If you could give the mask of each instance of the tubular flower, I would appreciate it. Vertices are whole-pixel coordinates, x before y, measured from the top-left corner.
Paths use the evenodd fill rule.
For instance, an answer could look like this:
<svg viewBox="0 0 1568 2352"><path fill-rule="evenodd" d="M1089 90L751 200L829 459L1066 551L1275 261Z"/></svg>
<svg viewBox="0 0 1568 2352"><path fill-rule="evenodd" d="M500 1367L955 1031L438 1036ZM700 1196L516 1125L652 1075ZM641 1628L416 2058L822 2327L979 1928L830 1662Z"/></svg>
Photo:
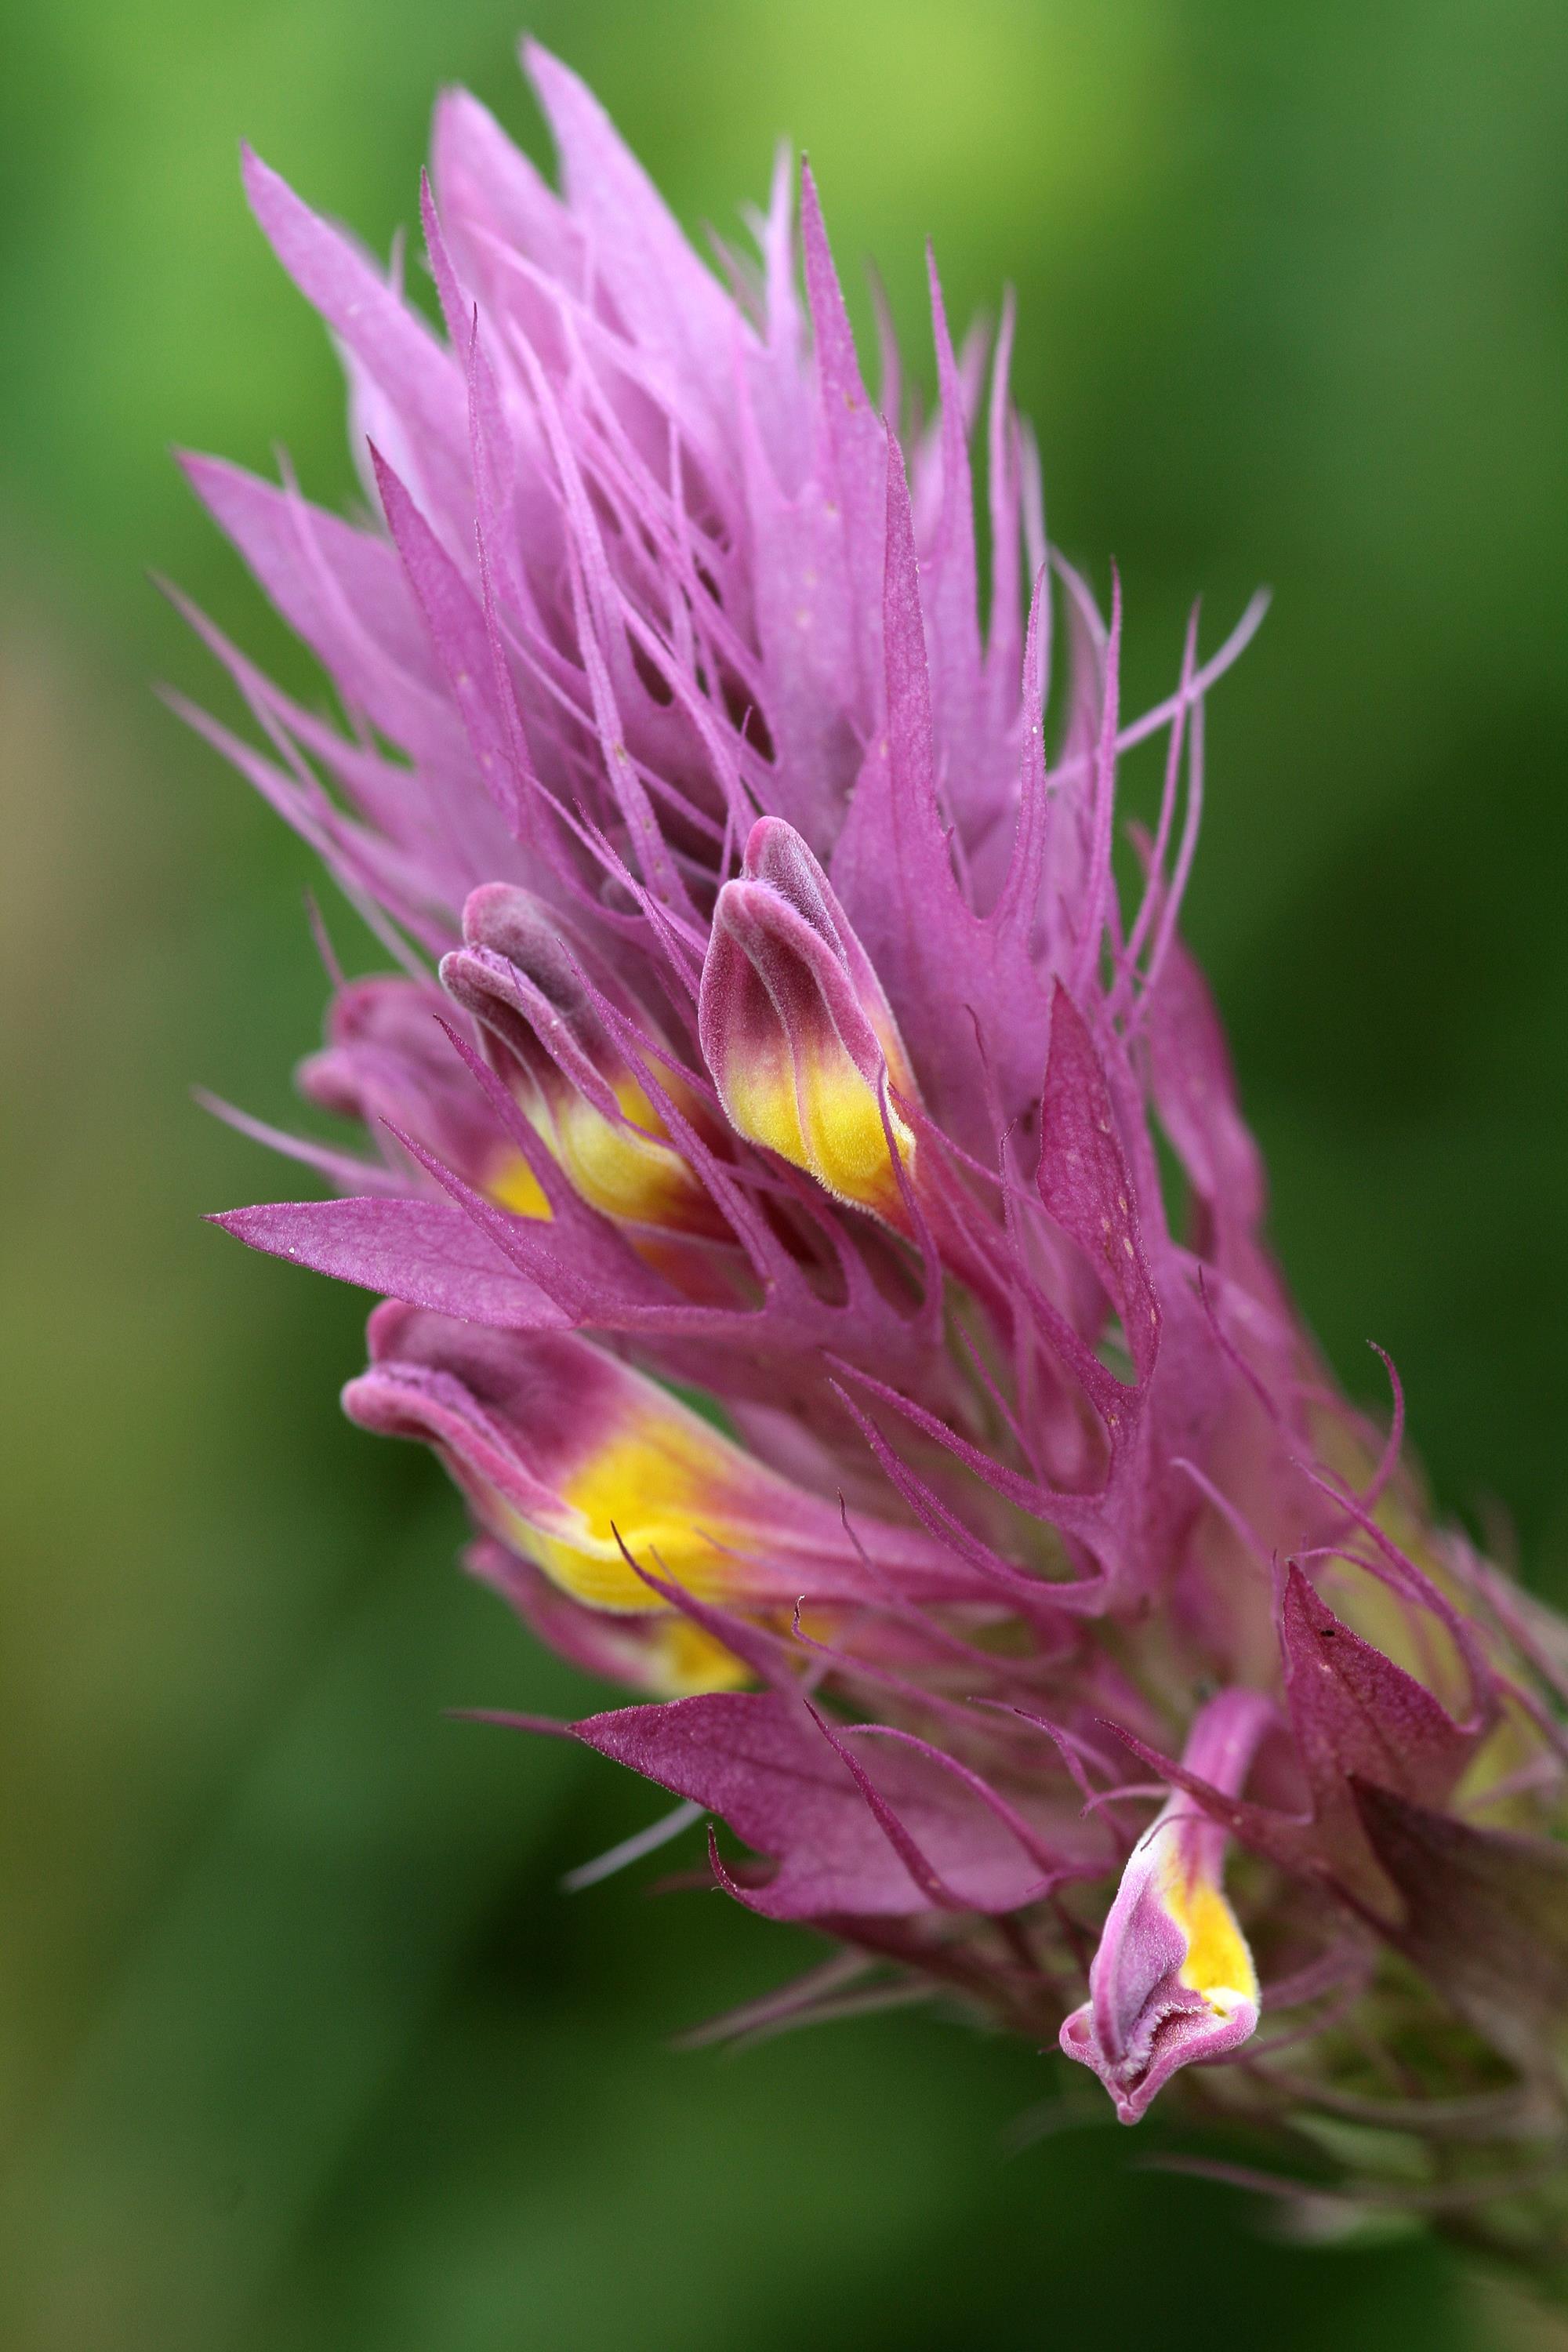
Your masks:
<svg viewBox="0 0 1568 2352"><path fill-rule="evenodd" d="M809 848L787 823L763 816L751 832L740 877L725 882L716 899L699 1003L699 1040L734 1131L807 1171L837 1199L897 1217L900 1202L895 1163L912 1160L914 1139L884 1102L885 1083L914 1096L914 1083L890 1008L870 963Z"/></svg>
<svg viewBox="0 0 1568 2352"><path fill-rule="evenodd" d="M722 1222L686 1161L671 1146L641 1084L614 1044L595 1010L578 955L564 945L557 921L525 892L502 885L475 890L464 909L464 946L442 959L439 977L448 995L478 1022L487 1053L577 1194L609 1218L673 1231L723 1232ZM549 1216L549 1204L529 1161L513 1150L500 1183L492 1176L489 1190L501 1206L527 1215Z"/></svg>
<svg viewBox="0 0 1568 2352"><path fill-rule="evenodd" d="M811 178L780 163L753 261L700 262L585 89L552 58L528 52L563 167L557 194L469 97L442 98L422 222L442 327L254 157L245 177L261 227L342 345L371 517L352 523L212 458L187 460L193 484L336 686L343 731L280 692L198 614L268 748L189 714L312 845L383 940L395 977L337 982L325 1050L304 1065L304 1093L364 1129L359 1150L247 1127L314 1169L330 1197L230 1213L229 1231L381 1295L351 1414L436 1448L473 1508L471 1566L548 1643L634 1696L564 1728L710 1817L712 1877L755 1911L816 1924L837 1954L771 2015L926 1986L1087 2063L1130 2122L1151 2104L1274 2134L1274 2184L1309 2178L1319 2198L1401 2197L1516 2241L1554 2230L1568 1985L1568 1866L1563 1849L1568 1631L1430 1514L1400 1439L1351 1408L1301 1327L1263 1241L1264 1185L1209 998L1176 928L1202 800L1204 700L1259 617L1200 659L1194 625L1170 698L1137 719L1120 710L1121 592L1108 614L1044 536L1033 446L1007 393L1011 323L954 352L932 271L936 410L907 432L892 352L879 401L865 390ZM1163 748L1163 795L1131 904L1112 878L1118 763L1146 740ZM972 446L982 445L990 577L981 629Z"/></svg>
<svg viewBox="0 0 1568 2352"><path fill-rule="evenodd" d="M1100 2074L1123 2122L1136 2122L1171 2074L1195 2059L1217 2057L1247 2042L1258 2023L1258 1984L1249 1948L1223 1891L1222 1868L1227 1834L1184 1790L1177 1790L1137 1843L1123 1874L1089 1972L1090 1998L1062 2023L1060 2047ZM1233 1794L1269 1720L1269 1703L1258 1693L1236 1688L1213 1699L1195 1719L1183 1759L1185 1769Z"/></svg>

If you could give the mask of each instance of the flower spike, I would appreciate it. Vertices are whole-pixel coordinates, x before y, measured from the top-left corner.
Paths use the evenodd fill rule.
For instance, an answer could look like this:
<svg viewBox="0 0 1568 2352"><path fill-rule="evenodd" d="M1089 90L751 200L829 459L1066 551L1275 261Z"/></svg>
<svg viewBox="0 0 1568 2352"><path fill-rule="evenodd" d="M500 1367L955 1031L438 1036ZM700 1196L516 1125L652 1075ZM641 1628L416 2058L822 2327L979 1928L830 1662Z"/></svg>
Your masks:
<svg viewBox="0 0 1568 2352"><path fill-rule="evenodd" d="M759 1915L809 1923L895 1995L934 1988L1094 2071L1128 2123L1159 2099L1194 2117L1278 2126L1288 2163L1310 2108L1366 2120L1335 2193L1466 2215L1508 2247L1568 2245L1568 2170L1529 2213L1506 2195L1521 2113L1549 2155L1568 2149L1568 1630L1435 1515L1403 1444L1339 1393L1268 1246L1264 1179L1209 993L1178 932L1203 801L1205 700L1258 623L1259 602L1208 656L1190 628L1173 694L1125 714L1120 657L1137 597L1116 580L1110 614L1047 539L1037 451L1009 397L1010 305L986 375L984 337L953 340L932 265L935 400L923 418L885 354L885 417L864 385L816 186L782 167L733 293L700 260L593 98L558 60L524 53L562 155L559 194L464 94L444 97L421 214L446 333L254 157L245 173L260 226L343 351L371 512L353 523L212 458L187 460L192 485L330 677L352 732L283 693L194 613L255 721L258 745L185 713L325 859L397 971L333 981L325 1046L300 1072L307 1103L359 1126L357 1148L235 1121L308 1167L334 1197L250 1207L219 1220L249 1244L376 1292L368 1367L344 1394L359 1424L430 1446L466 1495L477 1534L467 1562L539 1639L630 1699L569 1727L578 1739L710 1814L712 1881ZM1120 905L1115 814L1120 755L1163 733L1165 790L1133 907ZM1261 1977L1290 2015L1288 2076L1256 2044ZM977 620L976 498L989 517L989 621Z"/></svg>

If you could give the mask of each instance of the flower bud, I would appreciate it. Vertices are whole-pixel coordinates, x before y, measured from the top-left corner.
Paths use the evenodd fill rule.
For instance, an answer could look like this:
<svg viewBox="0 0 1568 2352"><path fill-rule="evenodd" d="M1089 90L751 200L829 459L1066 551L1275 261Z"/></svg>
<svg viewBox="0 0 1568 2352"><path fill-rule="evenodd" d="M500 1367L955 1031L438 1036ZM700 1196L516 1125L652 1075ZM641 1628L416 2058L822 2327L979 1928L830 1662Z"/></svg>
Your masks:
<svg viewBox="0 0 1568 2352"><path fill-rule="evenodd" d="M718 1235L726 1228L699 1179L670 1144L659 1116L596 1009L579 957L564 943L558 922L525 891L495 884L474 891L464 908L465 947L444 958L440 976L448 994L480 1023L490 1058L574 1188L592 1207L620 1222L690 1234ZM542 1191L522 1154L514 1150L491 1196L523 1215L542 1214Z"/></svg>
<svg viewBox="0 0 1568 2352"><path fill-rule="evenodd" d="M720 890L701 982L700 1041L735 1130L811 1174L834 1196L902 1224L902 1195L889 1149L889 1128L906 1171L912 1171L915 1139L890 1103L884 1125L884 1080L910 1104L920 1099L892 1013L873 969L816 860L795 829L779 818L762 818L748 838L742 876Z"/></svg>
<svg viewBox="0 0 1568 2352"><path fill-rule="evenodd" d="M1226 1832L1184 1791L1176 1791L1138 1842L1127 1864L1089 1971L1090 1999L1065 2020L1059 2034L1062 2050L1100 2074L1123 2123L1136 2123L1172 2074L1187 2064L1226 2055L1247 2041L1257 2027L1259 2011L1258 1979L1247 1945L1222 1888ZM1271 1721L1271 1708L1258 1694L1236 1689L1211 1700L1194 1721L1184 1761L1227 1795L1238 1791L1258 1741Z"/></svg>

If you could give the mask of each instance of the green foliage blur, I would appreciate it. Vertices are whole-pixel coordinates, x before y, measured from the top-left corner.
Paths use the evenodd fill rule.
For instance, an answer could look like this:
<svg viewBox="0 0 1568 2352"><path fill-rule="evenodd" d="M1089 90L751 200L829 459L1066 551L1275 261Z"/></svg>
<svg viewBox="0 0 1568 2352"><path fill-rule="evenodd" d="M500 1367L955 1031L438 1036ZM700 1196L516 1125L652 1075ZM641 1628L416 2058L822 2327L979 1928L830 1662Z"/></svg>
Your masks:
<svg viewBox="0 0 1568 2352"><path fill-rule="evenodd" d="M788 1975L814 1948L705 1895L649 1895L659 1864L572 1896L562 1873L655 1816L658 1799L590 1758L446 1717L469 1702L566 1711L596 1698L452 1569L461 1516L429 1459L352 1433L335 1411L366 1301L240 1251L201 1212L289 1191L289 1172L192 1107L193 1082L286 1119L290 1063L316 1040L323 985L302 910L306 855L152 696L158 679L229 709L219 680L145 576L166 572L309 697L310 669L188 498L165 453L186 443L266 467L280 442L317 497L353 495L335 368L322 334L252 229L236 183L239 136L381 248L410 223L432 92L461 79L544 153L511 54L519 0L7 0L0 14L0 886L6 1212L0 1232L8 1536L0 1570L0 2341L8 2352L745 2352L1161 2346L1434 2352L1550 2340L1419 2237L1323 2251L1284 2242L1247 2198L1143 2168L1159 2130L1030 2135L1052 2063L920 2011L782 2040L736 2057L673 2049L677 2032ZM1564 442L1568 28L1561 0L538 0L531 27L591 79L695 231L762 194L778 134L809 147L855 299L873 254L917 356L928 232L961 317L1018 286L1020 393L1041 427L1053 534L1104 586L1121 564L1135 700L1174 680L1185 606L1201 591L1211 645L1259 580L1277 591L1263 638L1211 705L1211 791L1189 928L1215 980L1274 1177L1274 1229L1307 1311L1352 1390L1378 1399L1374 1339L1394 1354L1437 1494L1518 1550L1542 1590L1568 1592L1568 996ZM351 959L374 950L331 909Z"/></svg>

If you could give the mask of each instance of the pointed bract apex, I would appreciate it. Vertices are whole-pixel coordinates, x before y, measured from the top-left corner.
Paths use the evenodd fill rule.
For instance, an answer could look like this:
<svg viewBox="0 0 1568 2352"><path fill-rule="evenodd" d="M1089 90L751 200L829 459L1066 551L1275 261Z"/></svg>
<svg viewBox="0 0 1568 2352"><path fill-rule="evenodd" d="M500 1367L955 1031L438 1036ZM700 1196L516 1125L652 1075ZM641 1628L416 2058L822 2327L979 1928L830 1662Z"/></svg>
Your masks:
<svg viewBox="0 0 1568 2352"><path fill-rule="evenodd" d="M914 1163L914 1138L894 1105L919 1106L918 1089L890 1008L872 966L817 860L797 831L779 818L764 817L752 829L740 877L725 884L718 896L700 994L701 1048L733 1129L814 1176L832 1195L900 1225L904 1221L901 1189L889 1150L889 1134L909 1181Z"/></svg>

